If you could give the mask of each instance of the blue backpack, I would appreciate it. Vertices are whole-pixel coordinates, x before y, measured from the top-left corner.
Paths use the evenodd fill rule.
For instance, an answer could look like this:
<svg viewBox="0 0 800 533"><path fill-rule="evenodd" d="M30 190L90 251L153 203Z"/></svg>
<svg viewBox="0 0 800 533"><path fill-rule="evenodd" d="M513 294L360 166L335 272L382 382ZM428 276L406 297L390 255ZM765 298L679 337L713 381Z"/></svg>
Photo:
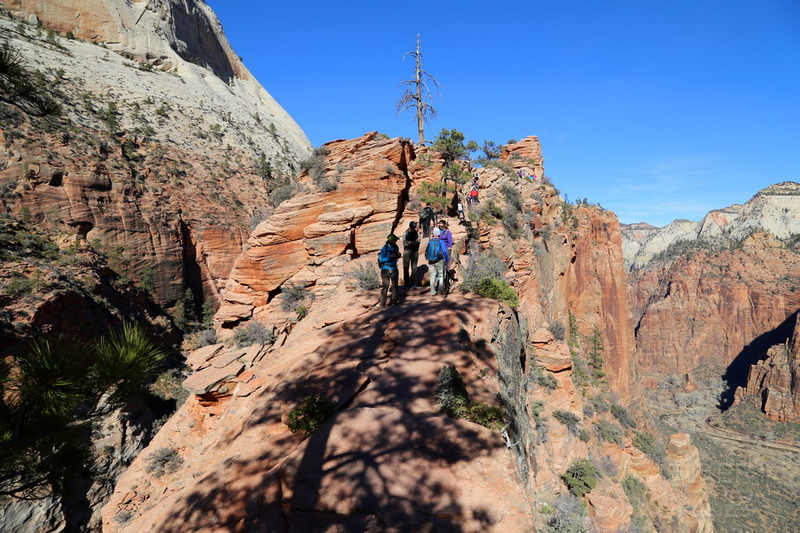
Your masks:
<svg viewBox="0 0 800 533"><path fill-rule="evenodd" d="M441 248L441 241L438 239L431 239L428 244L425 253L425 259L431 263L435 263L444 259L444 255Z"/></svg>
<svg viewBox="0 0 800 533"><path fill-rule="evenodd" d="M384 245L379 253L378 260L379 267L382 268L385 266L391 267L396 265L396 259L391 258L391 254L394 250L387 245Z"/></svg>

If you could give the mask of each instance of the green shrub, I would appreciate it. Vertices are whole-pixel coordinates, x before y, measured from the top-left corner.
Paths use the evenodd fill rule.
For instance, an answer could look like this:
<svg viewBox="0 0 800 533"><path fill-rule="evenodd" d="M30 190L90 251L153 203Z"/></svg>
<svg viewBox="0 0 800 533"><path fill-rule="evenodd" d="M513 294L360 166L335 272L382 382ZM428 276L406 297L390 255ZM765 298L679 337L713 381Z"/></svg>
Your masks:
<svg viewBox="0 0 800 533"><path fill-rule="evenodd" d="M630 503L636 508L645 498L647 494L647 488L644 482L637 477L627 475L623 480L621 485Z"/></svg>
<svg viewBox="0 0 800 533"><path fill-rule="evenodd" d="M482 252L477 249L473 249L470 254L466 267L463 273L461 287L463 292L475 292L482 281L487 278L501 280L508 269L505 263L493 252Z"/></svg>
<svg viewBox="0 0 800 533"><path fill-rule="evenodd" d="M507 202L512 209L517 213L522 210L523 204L522 196L519 190L507 184L501 185L500 191L504 196Z"/></svg>
<svg viewBox="0 0 800 533"><path fill-rule="evenodd" d="M596 467L587 459L579 459L574 462L561 477L570 492L575 496L580 497L592 491L596 487L600 473Z"/></svg>
<svg viewBox="0 0 800 533"><path fill-rule="evenodd" d="M301 432L309 436L320 427L334 414L336 407L336 403L320 395L305 397L301 407L290 411L288 418L288 425L292 433Z"/></svg>
<svg viewBox="0 0 800 533"><path fill-rule="evenodd" d="M491 429L500 429L504 424L503 412L501 408L470 399L461 375L453 365L447 364L441 368L434 387L433 395L436 402L446 414L454 418L462 418Z"/></svg>
<svg viewBox="0 0 800 533"><path fill-rule="evenodd" d="M303 303L312 301L314 297L313 293L301 285L296 285L292 283L288 283L281 288L281 292L282 302L281 306L284 311L297 311L298 306L302 305Z"/></svg>
<svg viewBox="0 0 800 533"><path fill-rule="evenodd" d="M489 225L494 225L499 220L503 220L504 214L502 210L493 200L489 199L481 204L480 216L480 220Z"/></svg>
<svg viewBox="0 0 800 533"><path fill-rule="evenodd" d="M183 462L183 460L180 455L175 449L169 448L159 448L149 455L146 461L145 471L152 474L156 477L160 477L166 474L176 472Z"/></svg>
<svg viewBox="0 0 800 533"><path fill-rule="evenodd" d="M519 220L518 211L515 211L511 206L503 212L502 222L503 220L503 225L509 237L513 240L519 239L522 235L522 226Z"/></svg>
<svg viewBox="0 0 800 533"><path fill-rule="evenodd" d="M271 345L275 342L276 338L275 334L262 323L257 321L253 321L237 328L233 336L234 343L240 348L250 346L254 344Z"/></svg>
<svg viewBox="0 0 800 533"><path fill-rule="evenodd" d="M366 291L375 289L381 286L380 276L376 268L370 264L363 263L356 266L347 273L347 277L353 280L355 287L360 290Z"/></svg>
<svg viewBox="0 0 800 533"><path fill-rule="evenodd" d="M479 282L476 292L479 296L496 300L507 305L512 308L518 307L519 303L519 298L515 290L509 285L507 281L488 278L485 278Z"/></svg>
<svg viewBox="0 0 800 533"><path fill-rule="evenodd" d="M578 433L578 437L581 441L585 442L589 442L591 439L591 433L586 429L580 429Z"/></svg>
<svg viewBox="0 0 800 533"><path fill-rule="evenodd" d="M622 445L622 429L616 424L606 420L600 420L595 425L595 430L599 439L604 441Z"/></svg>
<svg viewBox="0 0 800 533"><path fill-rule="evenodd" d="M559 341L563 341L565 339L566 329L563 323L559 322L554 322L549 325L548 329L555 339Z"/></svg>
<svg viewBox="0 0 800 533"><path fill-rule="evenodd" d="M614 417L625 427L634 428L638 426L635 421L624 407L614 402L611 406L611 412Z"/></svg>
<svg viewBox="0 0 800 533"><path fill-rule="evenodd" d="M18 297L30 294L33 292L35 284L33 280L22 275L16 275L5 285L5 292L12 297Z"/></svg>
<svg viewBox="0 0 800 533"><path fill-rule="evenodd" d="M537 383L546 388L550 392L554 391L558 387L558 383L556 379L552 374L547 373L543 373L537 376Z"/></svg>
<svg viewBox="0 0 800 533"><path fill-rule="evenodd" d="M577 425L580 420L578 416L571 412L562 410L557 410L552 413L553 418L562 424L565 425L571 434L576 435L578 434L578 430Z"/></svg>
<svg viewBox="0 0 800 533"><path fill-rule="evenodd" d="M541 533L587 533L588 530L586 526L587 516L585 504L582 500L568 493L560 495L553 504L552 509L552 516L548 516L543 527L541 529Z"/></svg>

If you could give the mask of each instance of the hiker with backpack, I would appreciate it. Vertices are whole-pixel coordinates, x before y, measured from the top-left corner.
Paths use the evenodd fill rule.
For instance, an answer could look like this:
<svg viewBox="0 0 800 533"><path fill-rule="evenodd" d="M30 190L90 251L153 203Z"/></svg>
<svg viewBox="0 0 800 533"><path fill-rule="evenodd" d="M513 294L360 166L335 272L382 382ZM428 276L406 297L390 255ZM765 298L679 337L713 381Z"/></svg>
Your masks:
<svg viewBox="0 0 800 533"><path fill-rule="evenodd" d="M420 243L419 233L417 230L417 222L411 221L408 229L404 232L403 237L404 252L403 257L404 279L405 287L416 288L417 282L417 276L419 249Z"/></svg>
<svg viewBox="0 0 800 533"><path fill-rule="evenodd" d="M431 203L427 203L425 207L419 212L419 220L422 227L424 239L430 237L430 229L432 221L435 225L435 220L436 218L435 213L431 206Z"/></svg>
<svg viewBox="0 0 800 533"><path fill-rule="evenodd" d="M386 243L381 249L378 256L378 263L381 274L382 285L380 299L381 308L387 308L386 299L389 287L391 283L391 295L390 306L399 303L398 296L398 272L397 261L401 256L400 251L396 244L398 237L393 234L389 234L386 239Z"/></svg>
<svg viewBox="0 0 800 533"><path fill-rule="evenodd" d="M430 287L430 292L433 297L443 291L448 260L447 250L443 242L440 238L440 232L439 228L434 228L432 236L426 248L425 254L425 258L429 265Z"/></svg>

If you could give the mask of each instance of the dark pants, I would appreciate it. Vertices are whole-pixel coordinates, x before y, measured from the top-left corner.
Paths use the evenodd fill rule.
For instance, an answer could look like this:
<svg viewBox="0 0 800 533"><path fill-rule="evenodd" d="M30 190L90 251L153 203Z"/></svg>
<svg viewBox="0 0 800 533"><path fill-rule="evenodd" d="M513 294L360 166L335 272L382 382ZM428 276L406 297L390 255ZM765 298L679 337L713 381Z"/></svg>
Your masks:
<svg viewBox="0 0 800 533"><path fill-rule="evenodd" d="M405 286L417 285L417 274L418 266L419 248L414 249L405 248L403 257L404 281Z"/></svg>
<svg viewBox="0 0 800 533"><path fill-rule="evenodd" d="M386 307L386 297L391 282L391 299L389 303L390 305L398 303L398 270L393 270L381 269L382 288L381 290L380 303L381 307Z"/></svg>
<svg viewBox="0 0 800 533"><path fill-rule="evenodd" d="M422 228L423 232L423 238L428 238L430 235L431 222L429 219L427 222L423 221L421 223Z"/></svg>

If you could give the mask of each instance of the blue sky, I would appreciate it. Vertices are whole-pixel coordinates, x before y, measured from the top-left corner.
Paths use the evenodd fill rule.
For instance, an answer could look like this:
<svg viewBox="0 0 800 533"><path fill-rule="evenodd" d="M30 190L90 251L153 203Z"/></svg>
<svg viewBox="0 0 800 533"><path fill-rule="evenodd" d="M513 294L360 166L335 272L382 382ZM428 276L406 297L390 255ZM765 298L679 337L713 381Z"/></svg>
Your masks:
<svg viewBox="0 0 800 533"><path fill-rule="evenodd" d="M207 0L219 17L229 41L252 73L301 126L315 147L334 139L357 137L371 130L416 139L416 121L411 111L397 117L394 106L402 93L400 83L413 75L413 61L403 55L414 49L417 32L422 38L423 67L443 85L434 103L439 115L425 129L430 140L443 128L459 130L480 144L486 139L501 143L531 135L539 136L545 160L545 172L569 199L584 198L616 212L623 224L644 221L660 226L679 218L698 220L709 210L747 201L760 189L780 181L800 181L800 0L678 0L667 2L604 0L535 0L498 3L465 1L343 2L268 2L252 0Z"/></svg>

